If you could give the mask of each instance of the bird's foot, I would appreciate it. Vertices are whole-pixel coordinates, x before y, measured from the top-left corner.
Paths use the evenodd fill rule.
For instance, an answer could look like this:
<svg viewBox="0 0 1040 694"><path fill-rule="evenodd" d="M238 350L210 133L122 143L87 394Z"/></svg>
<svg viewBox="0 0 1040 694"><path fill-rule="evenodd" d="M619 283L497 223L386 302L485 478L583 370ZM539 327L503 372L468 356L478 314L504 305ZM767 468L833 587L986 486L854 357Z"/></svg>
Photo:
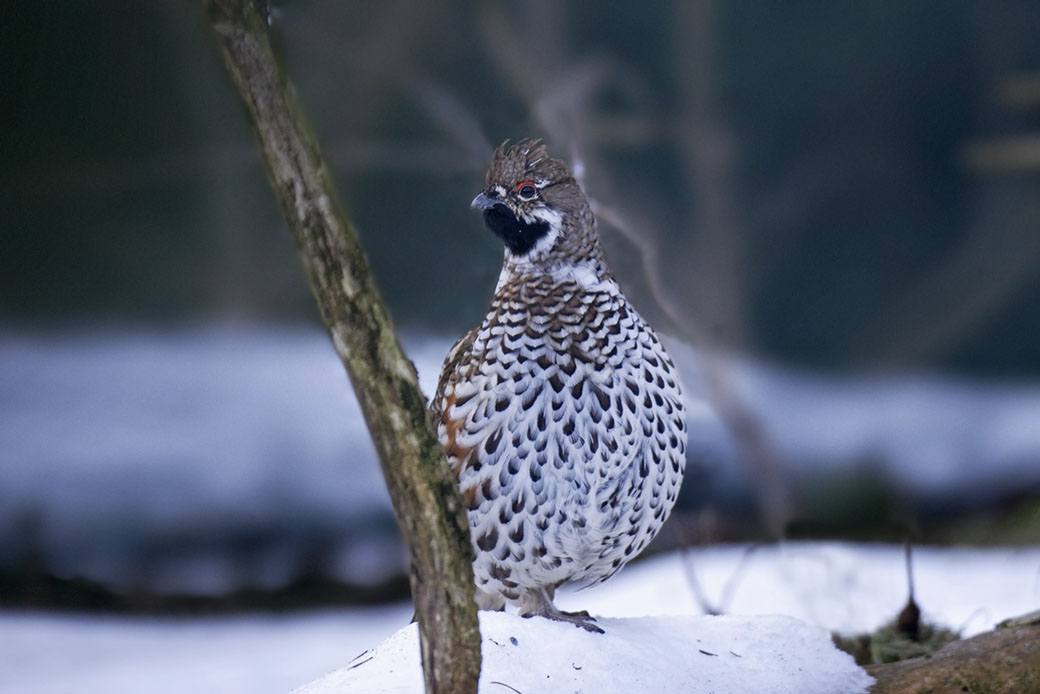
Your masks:
<svg viewBox="0 0 1040 694"><path fill-rule="evenodd" d="M577 611L573 612L560 610L560 613L567 616L572 617L583 618L590 621L594 622L597 620L590 616L589 612L586 610Z"/></svg>
<svg viewBox="0 0 1040 694"><path fill-rule="evenodd" d="M595 619L591 617L587 611L573 612L566 612L559 609L552 602L554 587L528 589L521 598L520 605L520 615L526 618L538 616L555 621L565 622L594 633L605 633L603 629L595 624Z"/></svg>
<svg viewBox="0 0 1040 694"><path fill-rule="evenodd" d="M604 630L595 624L595 619L590 616L587 611L575 612L565 612L558 609L550 603L546 603L533 610L521 614L522 617L527 618L538 616L555 621L569 623L593 633L605 633Z"/></svg>

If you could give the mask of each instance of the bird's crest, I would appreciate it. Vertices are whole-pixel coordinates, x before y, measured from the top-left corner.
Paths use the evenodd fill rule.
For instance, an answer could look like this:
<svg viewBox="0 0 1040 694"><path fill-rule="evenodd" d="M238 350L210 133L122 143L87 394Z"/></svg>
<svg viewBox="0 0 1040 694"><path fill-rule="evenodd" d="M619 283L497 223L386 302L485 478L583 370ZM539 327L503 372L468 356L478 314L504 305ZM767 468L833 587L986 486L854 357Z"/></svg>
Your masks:
<svg viewBox="0 0 1040 694"><path fill-rule="evenodd" d="M508 139L496 148L487 175L486 184L498 184L509 185L526 178L551 182L558 182L570 177L569 169L562 161L550 157L544 141L540 139L523 139L512 145Z"/></svg>

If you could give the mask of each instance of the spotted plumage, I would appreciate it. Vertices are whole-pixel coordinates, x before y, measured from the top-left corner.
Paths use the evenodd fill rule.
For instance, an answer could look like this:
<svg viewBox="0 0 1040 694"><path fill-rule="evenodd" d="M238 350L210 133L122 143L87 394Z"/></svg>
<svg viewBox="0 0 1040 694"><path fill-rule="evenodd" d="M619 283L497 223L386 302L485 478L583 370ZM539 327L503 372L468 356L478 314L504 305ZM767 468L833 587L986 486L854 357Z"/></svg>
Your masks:
<svg viewBox="0 0 1040 694"><path fill-rule="evenodd" d="M447 357L431 409L438 433L467 506L476 558L474 564L478 603L484 609L500 609L508 602L518 604L522 613L569 621L598 632L588 615L561 612L551 603L556 586L570 582L587 584L608 579L644 548L664 523L677 497L685 466L686 429L682 392L675 369L658 338L627 300L606 265L589 205L581 189L562 162L550 158L541 142L525 141L496 149L483 191L474 201L490 230L502 239L506 247L502 272L486 319L455 345Z"/></svg>

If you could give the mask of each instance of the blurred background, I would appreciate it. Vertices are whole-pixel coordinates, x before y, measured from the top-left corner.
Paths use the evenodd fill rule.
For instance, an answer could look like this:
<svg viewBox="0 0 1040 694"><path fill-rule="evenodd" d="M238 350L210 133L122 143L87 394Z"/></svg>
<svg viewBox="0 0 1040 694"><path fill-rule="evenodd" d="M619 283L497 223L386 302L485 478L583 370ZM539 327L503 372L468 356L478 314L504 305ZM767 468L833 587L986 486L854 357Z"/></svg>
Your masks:
<svg viewBox="0 0 1040 694"><path fill-rule="evenodd" d="M429 395L450 342L482 319L497 277L502 249L469 208L492 147L503 139L539 136L579 171L596 208L611 264L634 304L668 339L691 395L691 446L680 507L648 554L709 543L814 538L1012 545L1040 544L1040 25L1037 2L768 3L710 0L662 2L294 2L274 2L272 35L325 152L404 342ZM68 2L9 6L0 21L0 494L0 608L164 615L381 604L407 598L406 562L376 460L345 376L322 328L248 129L198 2Z"/></svg>

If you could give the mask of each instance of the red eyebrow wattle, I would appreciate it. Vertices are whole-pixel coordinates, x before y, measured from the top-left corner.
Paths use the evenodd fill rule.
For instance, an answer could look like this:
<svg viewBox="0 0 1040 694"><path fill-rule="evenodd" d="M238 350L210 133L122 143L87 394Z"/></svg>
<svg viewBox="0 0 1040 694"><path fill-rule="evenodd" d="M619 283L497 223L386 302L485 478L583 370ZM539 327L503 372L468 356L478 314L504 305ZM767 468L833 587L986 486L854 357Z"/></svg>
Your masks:
<svg viewBox="0 0 1040 694"><path fill-rule="evenodd" d="M518 191L522 188L529 185L533 187L536 187L535 181L532 179L525 179L518 182L515 187L515 190Z"/></svg>

